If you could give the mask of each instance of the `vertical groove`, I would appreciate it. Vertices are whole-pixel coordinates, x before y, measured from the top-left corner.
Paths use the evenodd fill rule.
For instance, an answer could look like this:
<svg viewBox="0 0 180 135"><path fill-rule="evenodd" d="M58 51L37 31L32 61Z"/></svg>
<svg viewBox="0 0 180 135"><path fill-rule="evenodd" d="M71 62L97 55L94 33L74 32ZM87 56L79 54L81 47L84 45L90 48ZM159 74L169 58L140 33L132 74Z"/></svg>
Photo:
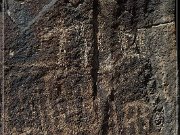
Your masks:
<svg viewBox="0 0 180 135"><path fill-rule="evenodd" d="M110 115L109 114L110 106L109 99L107 99L107 102L106 100L104 108L103 113L104 111L103 121L101 122L103 122L101 126L101 135L108 135L109 125L109 119Z"/></svg>
<svg viewBox="0 0 180 135"><path fill-rule="evenodd" d="M93 95L93 99L94 101L97 95L97 81L99 66L99 57L98 42L98 36L97 38L98 34L97 36L98 32L98 11L99 13L98 8L98 0L94 0L93 3L93 53L92 64L91 62L92 66L91 73L93 84L93 90L92 97Z"/></svg>
<svg viewBox="0 0 180 135"><path fill-rule="evenodd" d="M103 122L101 126L101 132L102 130L101 134L104 135L108 135L109 129L109 125L110 111L109 113L110 109L110 105L114 100L114 91L112 90L105 103L105 104L103 112L104 116L103 117Z"/></svg>

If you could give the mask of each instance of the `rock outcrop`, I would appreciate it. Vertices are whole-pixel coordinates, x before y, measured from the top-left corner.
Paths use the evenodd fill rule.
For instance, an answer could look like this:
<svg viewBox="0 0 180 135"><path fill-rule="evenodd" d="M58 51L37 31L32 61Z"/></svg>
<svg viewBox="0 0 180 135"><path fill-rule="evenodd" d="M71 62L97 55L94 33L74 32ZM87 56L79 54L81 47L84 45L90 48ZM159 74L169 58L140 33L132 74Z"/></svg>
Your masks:
<svg viewBox="0 0 180 135"><path fill-rule="evenodd" d="M177 61L175 27L175 0L66 0L26 0L22 1L8 0L5 5L5 45L4 56L5 60L4 69L5 74L4 79L4 118L5 134L10 135L173 135L177 134L177 122L176 118L177 114L176 106L177 88Z"/></svg>

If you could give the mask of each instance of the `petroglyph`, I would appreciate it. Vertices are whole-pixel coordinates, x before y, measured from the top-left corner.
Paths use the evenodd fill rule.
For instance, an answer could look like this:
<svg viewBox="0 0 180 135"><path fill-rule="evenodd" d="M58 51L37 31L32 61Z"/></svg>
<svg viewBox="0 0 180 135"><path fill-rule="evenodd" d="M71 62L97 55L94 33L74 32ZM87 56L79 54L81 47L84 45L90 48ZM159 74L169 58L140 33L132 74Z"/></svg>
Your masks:
<svg viewBox="0 0 180 135"><path fill-rule="evenodd" d="M148 131L149 129L149 115L151 112L150 107L146 104L143 102L139 101L136 101L128 103L124 106L123 111L124 109L124 125L127 130L131 130L131 128L134 128L135 130L134 134L137 135L141 132L142 132L142 130Z"/></svg>

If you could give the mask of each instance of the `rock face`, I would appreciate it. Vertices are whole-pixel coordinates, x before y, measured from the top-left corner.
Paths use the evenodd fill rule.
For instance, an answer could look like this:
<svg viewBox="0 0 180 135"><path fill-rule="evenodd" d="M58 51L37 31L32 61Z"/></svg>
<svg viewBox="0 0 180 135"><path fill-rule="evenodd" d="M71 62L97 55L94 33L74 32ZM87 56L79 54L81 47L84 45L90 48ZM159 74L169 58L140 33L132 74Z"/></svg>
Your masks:
<svg viewBox="0 0 180 135"><path fill-rule="evenodd" d="M4 93L5 101L4 118L5 134L8 135L177 135L177 112L176 108L177 86L176 66L177 60L175 30L175 0L66 0L27 0L21 1L13 0L9 0L5 4L5 45L4 56L5 60Z"/></svg>
<svg viewBox="0 0 180 135"><path fill-rule="evenodd" d="M3 114L2 113L2 106L3 108L2 103L2 81L3 75L1 74L3 74L2 70L3 72L2 68L3 64L3 58L2 60L3 56L3 53L2 55L3 49L3 22L2 7L2 0L0 0L0 92L1 90L0 95L0 114ZM2 134L2 115L1 115L0 120L0 131Z"/></svg>

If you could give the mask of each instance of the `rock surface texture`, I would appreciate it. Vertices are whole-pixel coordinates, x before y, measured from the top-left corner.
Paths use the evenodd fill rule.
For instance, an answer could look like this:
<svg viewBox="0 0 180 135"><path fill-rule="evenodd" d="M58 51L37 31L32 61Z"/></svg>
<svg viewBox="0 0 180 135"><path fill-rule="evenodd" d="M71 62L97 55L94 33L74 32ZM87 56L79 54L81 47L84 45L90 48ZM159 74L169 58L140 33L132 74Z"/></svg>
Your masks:
<svg viewBox="0 0 180 135"><path fill-rule="evenodd" d="M2 70L3 72L2 68L3 64L3 58L2 60L3 56L3 53L2 55L3 49L3 21L2 6L2 0L0 0L0 115L1 113L0 117L1 115L0 120L0 133L2 133L2 106L3 108L2 103L2 81L3 75L1 74L3 74Z"/></svg>
<svg viewBox="0 0 180 135"><path fill-rule="evenodd" d="M4 90L4 119L5 135L177 135L177 112L176 108L177 86L176 66L177 61L175 29L175 0L20 0L9 0L5 2L5 41Z"/></svg>

